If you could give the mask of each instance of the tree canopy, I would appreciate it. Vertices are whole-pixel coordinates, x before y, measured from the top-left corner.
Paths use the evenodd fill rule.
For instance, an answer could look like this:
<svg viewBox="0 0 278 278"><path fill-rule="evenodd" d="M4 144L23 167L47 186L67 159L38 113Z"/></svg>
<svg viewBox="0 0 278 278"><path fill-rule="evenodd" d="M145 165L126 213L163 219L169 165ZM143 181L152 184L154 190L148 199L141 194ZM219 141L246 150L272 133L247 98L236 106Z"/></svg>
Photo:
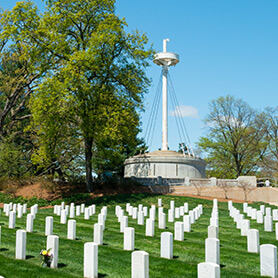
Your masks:
<svg viewBox="0 0 278 278"><path fill-rule="evenodd" d="M243 175L254 174L258 169L258 165L266 151L265 130L260 120L261 115L241 99L236 99L230 95L213 100L210 104L210 112L205 120L208 130L207 136L201 138L199 142L199 147L206 153L208 166L211 175L218 177L233 178Z"/></svg>
<svg viewBox="0 0 278 278"><path fill-rule="evenodd" d="M13 90L17 89L18 98L23 101L22 105L16 102L12 106L26 109L31 120L30 124L25 129L33 143L34 148L31 157L37 171L44 171L51 168L58 169L61 175L64 167L68 168L71 162L83 157L85 161L87 191L92 191L92 171L93 155L102 152L108 149L121 152L129 146L135 147L139 130L139 112L143 105L143 97L146 92L150 82L145 73L145 69L148 65L153 53L152 49L146 47L148 41L146 35L138 32L129 33L125 32L126 22L115 15L114 1L108 0L48 0L46 4L46 10L43 14L39 14L37 8L29 1L20 1L14 9L1 14L1 24L2 28L1 37L3 55L1 60L2 68L5 62L5 58L15 60L14 66L3 78L13 78L8 88L1 90L1 96L6 91L6 95L1 98L1 106L0 123L10 124L5 116L13 110L5 112L6 103L11 102ZM4 85L9 83L3 81L0 85ZM0 128L4 130L4 124Z"/></svg>

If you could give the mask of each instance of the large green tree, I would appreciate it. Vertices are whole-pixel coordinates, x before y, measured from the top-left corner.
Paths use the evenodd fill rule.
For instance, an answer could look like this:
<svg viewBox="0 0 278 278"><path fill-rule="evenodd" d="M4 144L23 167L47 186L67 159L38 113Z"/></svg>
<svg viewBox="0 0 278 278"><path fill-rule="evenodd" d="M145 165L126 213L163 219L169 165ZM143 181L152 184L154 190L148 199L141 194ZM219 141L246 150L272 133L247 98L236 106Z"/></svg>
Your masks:
<svg viewBox="0 0 278 278"><path fill-rule="evenodd" d="M28 172L31 168L31 155L33 146L29 134L23 131L29 124L31 115L28 104L31 95L37 87L41 79L48 69L53 69L56 61L51 60L53 56L45 51L44 46L38 44L34 38L40 27L40 16L36 7L29 1L17 2L15 7L10 11L1 11L0 14L0 143L2 152L8 149L17 151L16 160L25 162L26 167L18 167L18 173ZM6 168L9 169L9 165L8 160L2 160L2 166L7 163ZM0 156L4 157L3 152Z"/></svg>
<svg viewBox="0 0 278 278"><path fill-rule="evenodd" d="M230 95L213 100L210 104L210 112L205 121L208 131L207 136L201 137L199 142L199 146L206 156L206 160L208 164L208 168L210 175L225 178L235 178L241 175L245 175L254 174L258 169L258 164L263 157L266 151L265 130L260 120L261 115L241 99L236 99Z"/></svg>
<svg viewBox="0 0 278 278"><path fill-rule="evenodd" d="M69 146L73 145L76 140L82 140L85 160L87 190L92 192L92 166L94 149L103 146L102 142L113 141L112 146L122 146L127 137L134 138L133 133L137 128L139 123L137 110L142 108L142 98L148 87L149 81L145 73L145 68L153 54L151 49L146 50L147 37L136 32L130 34L125 32L126 23L115 15L114 1L108 0L49 0L39 29L35 40L52 54L59 58L55 70L51 71L43 78L40 86L32 98L30 105L33 116L32 130L39 136L38 145L38 150L34 156L35 161L39 162L38 158L46 160L56 160L63 140ZM62 141L50 139L61 132L64 136ZM55 125L52 121L55 113Z"/></svg>
<svg viewBox="0 0 278 278"><path fill-rule="evenodd" d="M266 153L262 160L260 164L261 171L261 175L265 177L271 177L277 179L278 175L278 107L267 107L262 114L262 115L261 119L260 117L261 123L264 127L266 134L266 138L267 146Z"/></svg>

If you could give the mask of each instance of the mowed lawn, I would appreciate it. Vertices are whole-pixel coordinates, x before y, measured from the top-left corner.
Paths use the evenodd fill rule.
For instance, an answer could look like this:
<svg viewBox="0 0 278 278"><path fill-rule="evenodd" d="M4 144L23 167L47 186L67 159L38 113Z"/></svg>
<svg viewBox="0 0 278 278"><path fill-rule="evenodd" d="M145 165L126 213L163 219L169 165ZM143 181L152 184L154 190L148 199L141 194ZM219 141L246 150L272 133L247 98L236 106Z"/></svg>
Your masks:
<svg viewBox="0 0 278 278"><path fill-rule="evenodd" d="M75 218L77 222L76 229L77 240L67 240L67 224L60 224L60 217L53 214L53 209L40 209L34 221L34 233L27 233L27 245L26 252L27 260L15 260L15 241L17 229L26 229L26 214L20 219L16 218L16 229L8 229L8 219L2 211L0 218L0 224L2 230L0 256L0 274L6 278L57 277L83 277L83 257L84 243L93 241L93 226L98 220L97 216L103 206L108 206L108 211L103 240L104 244L99 247L98 259L99 277L109 277L118 278L131 277L131 251L123 251L123 235L120 231L120 226L115 215L115 206L119 205L125 210L125 204L129 202L133 206L143 205L149 207L153 204L157 205L158 198L162 198L164 210L167 219L171 199L175 201L175 207L182 206L186 201L189 205L189 209L193 209L199 204L203 204L203 214L196 223L191 225L191 233L186 233L184 242L174 241L174 259L171 260L160 258L160 234L165 231L174 232L174 223L166 223L166 230L158 229L158 216L156 211L155 237L145 237L145 226L137 225L137 220L133 220L129 215L128 225L135 228L135 250L141 250L149 253L149 273L151 278L160 277L174 278L185 277L197 277L197 264L205 261L205 242L213 205L213 201L194 198L164 195L142 194L124 194L126 195L106 196L96 199L85 205L96 204L96 214L92 216L90 220L84 220L82 215ZM236 225L229 215L227 202L218 202L219 214L219 231L220 249L221 277L233 278L246 277L260 277L260 261L259 254L252 254L247 252L247 238L240 235L240 230L236 229ZM46 216L54 216L53 234L59 235L59 268L53 269L40 267L41 259L39 254L41 250L46 248L46 237L44 233ZM272 244L277 245L275 238L275 232L264 232L264 224L257 224L256 220L252 220L245 215L245 218L250 220L250 228L258 229L260 233L260 244ZM234 202L234 206L243 212L243 205ZM260 203L250 205L258 209ZM183 221L181 217L175 221Z"/></svg>

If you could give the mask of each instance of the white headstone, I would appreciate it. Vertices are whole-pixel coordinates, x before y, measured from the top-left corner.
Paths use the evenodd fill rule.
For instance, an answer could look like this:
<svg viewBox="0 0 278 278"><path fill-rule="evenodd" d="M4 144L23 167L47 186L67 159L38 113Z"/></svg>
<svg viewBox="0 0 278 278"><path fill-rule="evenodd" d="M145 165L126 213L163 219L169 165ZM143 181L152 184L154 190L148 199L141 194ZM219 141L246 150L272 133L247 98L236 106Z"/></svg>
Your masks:
<svg viewBox="0 0 278 278"><path fill-rule="evenodd" d="M264 231L271 232L273 231L273 223L272 216L268 215L267 214L264 218Z"/></svg>
<svg viewBox="0 0 278 278"><path fill-rule="evenodd" d="M220 266L217 264L209 262L205 262L203 263L199 263L198 266L198 278L220 278Z"/></svg>
<svg viewBox="0 0 278 278"><path fill-rule="evenodd" d="M23 214L26 214L27 212L27 204L23 204Z"/></svg>
<svg viewBox="0 0 278 278"><path fill-rule="evenodd" d="M178 241L184 241L184 229L183 222L175 222L175 234L174 239Z"/></svg>
<svg viewBox="0 0 278 278"><path fill-rule="evenodd" d="M123 233L124 233L124 230L127 226L128 228L128 216L124 216L121 218L120 227L120 232Z"/></svg>
<svg viewBox="0 0 278 278"><path fill-rule="evenodd" d="M20 204L18 204L18 212L17 216L18 218L22 218L23 212L23 206Z"/></svg>
<svg viewBox="0 0 278 278"><path fill-rule="evenodd" d="M236 224L237 222L236 227L237 229L241 229L242 225L242 222L244 218L244 215L243 214L239 214L237 217L237 219Z"/></svg>
<svg viewBox="0 0 278 278"><path fill-rule="evenodd" d="M26 231L31 233L32 231L33 233L33 223L34 217L30 212L28 215L27 213L26 227Z"/></svg>
<svg viewBox="0 0 278 278"><path fill-rule="evenodd" d="M97 278L98 276L98 245L94 242L88 242L84 244L84 277L89 278Z"/></svg>
<svg viewBox="0 0 278 278"><path fill-rule="evenodd" d="M278 223L275 223L275 230L276 236L276 240L278 240Z"/></svg>
<svg viewBox="0 0 278 278"><path fill-rule="evenodd" d="M241 235L242 236L247 236L247 233L250 228L250 221L246 219L245 219L243 220L242 220Z"/></svg>
<svg viewBox="0 0 278 278"><path fill-rule="evenodd" d="M171 201L170 202L170 210L171 208L174 212L175 206L175 201L173 200Z"/></svg>
<svg viewBox="0 0 278 278"><path fill-rule="evenodd" d="M103 230L105 230L105 215L101 214L99 214L98 217L98 223L103 225Z"/></svg>
<svg viewBox="0 0 278 278"><path fill-rule="evenodd" d="M62 224L66 224L67 222L67 213L66 209L65 209L61 211L60 222Z"/></svg>
<svg viewBox="0 0 278 278"><path fill-rule="evenodd" d="M247 235L247 249L249 253L259 253L259 231L256 229L249 229Z"/></svg>
<svg viewBox="0 0 278 278"><path fill-rule="evenodd" d="M103 225L98 223L95 223L94 226L94 242L99 245L102 245L103 243Z"/></svg>
<svg viewBox="0 0 278 278"><path fill-rule="evenodd" d="M258 209L252 208L251 213L251 219L256 220L257 216L257 210Z"/></svg>
<svg viewBox="0 0 278 278"><path fill-rule="evenodd" d="M265 212L265 205L260 205L260 209L264 215Z"/></svg>
<svg viewBox="0 0 278 278"><path fill-rule="evenodd" d="M140 225L144 225L144 212L143 211L139 211L138 214L137 224Z"/></svg>
<svg viewBox="0 0 278 278"><path fill-rule="evenodd" d="M278 209L273 209L272 214L273 212L273 221L278 221Z"/></svg>
<svg viewBox="0 0 278 278"><path fill-rule="evenodd" d="M191 222L190 217L189 215L185 215L183 216L184 232L191 232Z"/></svg>
<svg viewBox="0 0 278 278"><path fill-rule="evenodd" d="M67 235L67 239L74 240L76 239L76 220L69 220L68 223Z"/></svg>
<svg viewBox="0 0 278 278"><path fill-rule="evenodd" d="M143 251L134 251L133 253L132 251L131 267L132 271L131 269L132 275L131 273L131 278L149 278L149 255L147 252Z"/></svg>
<svg viewBox="0 0 278 278"><path fill-rule="evenodd" d="M272 215L271 208L267 207L265 210L266 216L271 216Z"/></svg>
<svg viewBox="0 0 278 278"><path fill-rule="evenodd" d="M162 199L160 197L158 200L158 206L161 207L162 207Z"/></svg>
<svg viewBox="0 0 278 278"><path fill-rule="evenodd" d="M81 212L81 208L80 205L77 205L76 208L76 216L80 216Z"/></svg>
<svg viewBox="0 0 278 278"><path fill-rule="evenodd" d="M148 207L143 207L144 217L147 217L148 215Z"/></svg>
<svg viewBox="0 0 278 278"><path fill-rule="evenodd" d="M81 204L81 208L80 206L81 210L81 213L84 213L85 211L85 204Z"/></svg>
<svg viewBox="0 0 278 278"><path fill-rule="evenodd" d="M148 236L154 236L154 220L153 220L150 218L146 220L146 231L145 235Z"/></svg>
<svg viewBox="0 0 278 278"><path fill-rule="evenodd" d="M208 226L208 238L216 238L218 239L219 230L218 227L214 226Z"/></svg>
<svg viewBox="0 0 278 278"><path fill-rule="evenodd" d="M137 219L138 208L137 207L133 207L133 211L132 216L133 219Z"/></svg>
<svg viewBox="0 0 278 278"><path fill-rule="evenodd" d="M50 268L57 268L58 266L58 259L59 241L59 237L56 235L50 235L48 236L47 237L47 246L46 248L47 250L50 249L50 251L53 255L53 257Z"/></svg>
<svg viewBox="0 0 278 278"><path fill-rule="evenodd" d="M69 218L74 218L75 216L75 209L74 205L71 205L70 208L70 214Z"/></svg>
<svg viewBox="0 0 278 278"><path fill-rule="evenodd" d="M16 212L12 211L11 211L9 215L9 228L15 229L13 228L15 228L16 218Z"/></svg>
<svg viewBox="0 0 278 278"><path fill-rule="evenodd" d="M260 275L263 276L269 276L275 278L277 277L277 248L275 245L269 244L264 244L260 246Z"/></svg>
<svg viewBox="0 0 278 278"><path fill-rule="evenodd" d="M172 259L173 257L173 234L170 232L164 232L162 233L161 234L161 245L160 254L162 258Z"/></svg>
<svg viewBox="0 0 278 278"><path fill-rule="evenodd" d="M219 265L220 263L220 242L218 239L214 238L207 238L205 241L205 260L206 262L210 262L215 263Z"/></svg>
<svg viewBox="0 0 278 278"><path fill-rule="evenodd" d="M26 258L26 231L24 230L17 230L16 233L16 249L15 258L18 259L25 260Z"/></svg>
<svg viewBox="0 0 278 278"><path fill-rule="evenodd" d="M152 208L150 210L150 219L155 220L156 216L156 208L152 206Z"/></svg>
<svg viewBox="0 0 278 278"><path fill-rule="evenodd" d="M159 229L165 229L166 227L166 214L164 213L160 213L159 216L159 220L158 218L159 222L158 220L159 224Z"/></svg>
<svg viewBox="0 0 278 278"><path fill-rule="evenodd" d="M168 209L168 222L174 222L174 210L170 209L169 211Z"/></svg>
<svg viewBox="0 0 278 278"><path fill-rule="evenodd" d="M180 216L180 211L179 207L176 207L175 210L175 218L179 218Z"/></svg>
<svg viewBox="0 0 278 278"><path fill-rule="evenodd" d="M52 235L53 231L53 217L51 216L47 216L45 219L45 234L46 236L51 235Z"/></svg>
<svg viewBox="0 0 278 278"><path fill-rule="evenodd" d="M188 208L189 210L188 206L188 203L184 203L184 212L187 213L188 213Z"/></svg>
<svg viewBox="0 0 278 278"><path fill-rule="evenodd" d="M89 208L85 208L84 211L84 218L85 220L89 220L90 218L89 212Z"/></svg>
<svg viewBox="0 0 278 278"><path fill-rule="evenodd" d="M264 220L263 212L261 210L257 210L257 216L256 220L257 218L257 223L258 223L262 224Z"/></svg>
<svg viewBox="0 0 278 278"><path fill-rule="evenodd" d="M57 211L56 212L58 216L61 216L62 206L57 206Z"/></svg>
<svg viewBox="0 0 278 278"><path fill-rule="evenodd" d="M189 212L189 213L191 224L194 224L195 222L195 214L192 210L190 211Z"/></svg>
<svg viewBox="0 0 278 278"><path fill-rule="evenodd" d="M124 233L124 250L132 250L130 251L134 250L135 231L134 228L130 227L126 227L128 228L125 228Z"/></svg>

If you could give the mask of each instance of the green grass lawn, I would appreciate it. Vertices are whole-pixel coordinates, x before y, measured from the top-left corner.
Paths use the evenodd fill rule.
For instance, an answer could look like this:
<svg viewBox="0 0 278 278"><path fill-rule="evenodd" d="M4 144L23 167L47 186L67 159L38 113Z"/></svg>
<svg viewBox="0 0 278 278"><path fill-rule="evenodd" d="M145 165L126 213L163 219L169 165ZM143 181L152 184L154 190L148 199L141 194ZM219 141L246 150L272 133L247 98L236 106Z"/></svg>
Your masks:
<svg viewBox="0 0 278 278"><path fill-rule="evenodd" d="M45 216L53 216L53 209L40 209L34 221L34 233L27 233L27 246L26 251L27 259L23 261L15 259L15 237L17 229L26 229L26 215L21 219L16 218L16 229L9 229L8 224L8 219L2 211L0 218L0 223L2 230L0 257L0 274L6 278L57 277L83 277L83 257L84 243L93 241L93 226L97 221L97 215L105 204L108 208L108 212L103 239L104 245L99 246L98 263L99 277L109 277L118 278L131 277L131 251L123 251L123 235L120 231L120 226L115 215L115 205L120 205L124 209L127 202L134 206L141 204L150 207L152 203L157 205L157 199L162 198L165 213L169 209L171 200L175 200L175 206L181 206L185 202L189 202L189 209L193 209L199 204L203 204L203 215L191 227L192 231L185 234L184 242L174 241L174 259L171 260L160 258L160 232L169 231L174 233L174 223L166 223L166 230L158 230L158 219L156 220L155 237L145 237L145 226L137 225L137 221L129 217L128 221L129 227L135 227L135 249L149 252L149 273L151 278L160 277L170 278L189 277L197 277L197 264L205 261L205 240L207 236L207 229L213 205L212 201L186 197L145 194L129 194L127 195L107 196L95 199L92 203L96 203L96 214L89 220L84 220L83 215L76 217L76 231L77 241L67 240L67 225L60 223L60 217L55 215L53 234L59 235L59 268L53 269L40 267L41 259L39 255L41 249L46 249L46 236L44 235L45 221ZM219 214L219 231L220 249L221 277L233 278L246 277L260 277L260 265L259 254L251 254L247 252L247 238L240 235L240 230L236 230L236 225L229 215L227 203L218 202ZM260 230L260 244L270 243L276 245L275 232L263 232L263 226L245 215L245 218L250 220L250 227ZM242 203L233 205L243 212ZM258 203L251 206L258 208L260 204Z"/></svg>

